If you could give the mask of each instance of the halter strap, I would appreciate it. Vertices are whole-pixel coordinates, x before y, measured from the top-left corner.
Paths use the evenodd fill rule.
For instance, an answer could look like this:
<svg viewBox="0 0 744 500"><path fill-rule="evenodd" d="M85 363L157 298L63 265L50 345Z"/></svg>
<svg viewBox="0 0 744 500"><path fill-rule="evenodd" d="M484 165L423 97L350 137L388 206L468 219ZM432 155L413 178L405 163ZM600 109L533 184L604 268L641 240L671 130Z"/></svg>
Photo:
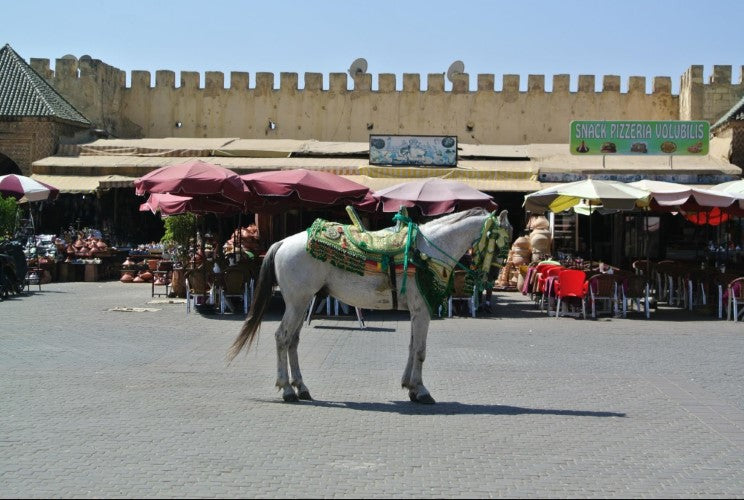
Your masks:
<svg viewBox="0 0 744 500"><path fill-rule="evenodd" d="M424 234L418 231L418 225L409 217L401 211L392 218L394 222L408 225L409 230L405 247L404 260L404 271L400 294L405 294L407 278L407 271L409 263L409 253L412 244L418 234L431 246L453 262L455 266L466 271L468 278L476 282L475 284L480 289L484 288L478 276L487 270L478 270L487 263L490 267L496 245L503 248L507 238L506 231L500 227L495 213L491 213L484 221L479 236L472 241L471 246L474 250L474 259L475 269L463 265L458 258L453 257L437 245Z"/></svg>

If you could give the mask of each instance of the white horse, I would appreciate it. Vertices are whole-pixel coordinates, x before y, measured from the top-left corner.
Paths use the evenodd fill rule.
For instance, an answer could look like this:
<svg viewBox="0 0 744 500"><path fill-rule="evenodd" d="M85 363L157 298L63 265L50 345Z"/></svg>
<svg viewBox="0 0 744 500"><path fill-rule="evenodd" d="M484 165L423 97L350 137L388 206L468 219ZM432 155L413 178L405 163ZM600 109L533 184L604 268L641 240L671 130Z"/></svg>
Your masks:
<svg viewBox="0 0 744 500"><path fill-rule="evenodd" d="M307 308L315 294L321 290L352 306L369 309L391 309L393 304L392 283L390 276L384 273L376 273L359 276L312 257L306 250L308 235L302 231L273 244L266 254L261 267L250 312L228 354L229 362L246 346L250 347L256 336L273 292L273 285L278 284L285 303L285 311L275 335L277 354L277 375L276 386L283 391L283 401L312 400L310 393L302 378L297 353L300 331ZM450 269L456 266L459 259L478 240L487 219L495 216L480 207L447 215L420 226L414 246L422 253L447 264ZM402 280L400 276L395 280L398 294L397 309L410 311L411 331L408 361L402 377L402 388L408 389L411 401L430 404L435 402L422 381L422 365L425 359L430 313L425 301L413 280L409 280L405 292L401 292ZM503 237L510 245L512 228L504 210L498 217L498 225L494 229L500 231Z"/></svg>

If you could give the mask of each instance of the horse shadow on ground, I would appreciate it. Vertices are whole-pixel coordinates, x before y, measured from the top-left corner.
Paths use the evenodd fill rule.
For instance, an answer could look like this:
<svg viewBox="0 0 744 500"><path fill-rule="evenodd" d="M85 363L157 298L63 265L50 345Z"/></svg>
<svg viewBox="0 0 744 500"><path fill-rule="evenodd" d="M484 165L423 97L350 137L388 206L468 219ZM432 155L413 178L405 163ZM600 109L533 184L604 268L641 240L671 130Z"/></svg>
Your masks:
<svg viewBox="0 0 744 500"><path fill-rule="evenodd" d="M576 410L543 408L533 408L505 405L468 404L457 402L438 402L433 405L424 405L404 400L383 402L322 401L322 400L303 401L296 403L285 403L279 399L271 400L262 399L261 402L269 402L281 404L289 404L327 408L349 409L359 411L385 413L394 413L404 415L482 415L505 416L530 415L549 415L575 417L607 417L626 418L626 413L602 411Z"/></svg>

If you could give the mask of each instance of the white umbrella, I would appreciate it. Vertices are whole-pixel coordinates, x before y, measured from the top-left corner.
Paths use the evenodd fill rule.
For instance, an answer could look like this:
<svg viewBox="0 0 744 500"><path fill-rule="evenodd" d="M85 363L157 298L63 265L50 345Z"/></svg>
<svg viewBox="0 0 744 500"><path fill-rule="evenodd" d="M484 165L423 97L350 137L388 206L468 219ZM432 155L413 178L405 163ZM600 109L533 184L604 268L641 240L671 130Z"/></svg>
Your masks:
<svg viewBox="0 0 744 500"><path fill-rule="evenodd" d="M586 211L591 214L594 206L601 206L607 210L631 210L639 206L644 206L648 203L649 192L618 181L595 180L590 178L585 180L558 185L525 195L524 208L530 211L540 213L551 211L557 213L567 210L580 204L584 204L588 207ZM593 258L592 232L591 217L589 223L589 260Z"/></svg>
<svg viewBox="0 0 744 500"><path fill-rule="evenodd" d="M665 207L669 207L680 206L685 204L699 206L703 211L714 207L723 208L728 207L742 197L735 194L719 190L698 188L682 184L644 179L639 181L629 183L629 185L646 190L650 192L650 198L660 206Z"/></svg>
<svg viewBox="0 0 744 500"><path fill-rule="evenodd" d="M650 192L637 188L621 182L590 179L562 184L538 191L525 196L524 207L531 212L540 213L550 211L558 213L566 210L580 203L584 202L591 206L601 205L607 209L631 210L638 206L643 206L647 203Z"/></svg>
<svg viewBox="0 0 744 500"><path fill-rule="evenodd" d="M725 192L726 193L744 195L744 179L735 180L726 182L712 186L709 190Z"/></svg>
<svg viewBox="0 0 744 500"><path fill-rule="evenodd" d="M60 193L58 189L45 183L40 182L26 176L14 174L0 176L0 193L4 196L11 196L20 201L27 201L32 202L53 199Z"/></svg>

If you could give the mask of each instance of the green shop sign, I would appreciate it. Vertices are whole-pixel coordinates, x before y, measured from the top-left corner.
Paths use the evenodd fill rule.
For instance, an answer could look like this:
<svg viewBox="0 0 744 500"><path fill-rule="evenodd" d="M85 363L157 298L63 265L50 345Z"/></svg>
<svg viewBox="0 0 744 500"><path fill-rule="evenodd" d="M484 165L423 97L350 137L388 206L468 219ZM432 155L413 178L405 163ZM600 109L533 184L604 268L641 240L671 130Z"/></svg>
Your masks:
<svg viewBox="0 0 744 500"><path fill-rule="evenodd" d="M572 121L570 127L570 152L575 155L683 155L706 156L709 151L709 123L705 121Z"/></svg>

